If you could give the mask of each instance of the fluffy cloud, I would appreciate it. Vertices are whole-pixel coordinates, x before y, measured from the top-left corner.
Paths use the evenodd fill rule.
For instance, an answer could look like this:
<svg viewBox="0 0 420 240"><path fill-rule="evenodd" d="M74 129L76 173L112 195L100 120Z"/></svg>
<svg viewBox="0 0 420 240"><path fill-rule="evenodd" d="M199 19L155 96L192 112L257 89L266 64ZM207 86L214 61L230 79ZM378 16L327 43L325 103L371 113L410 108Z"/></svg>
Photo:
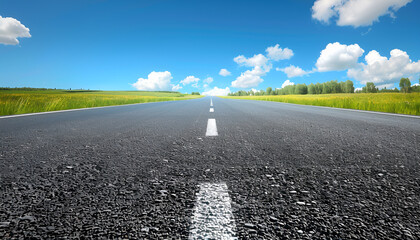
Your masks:
<svg viewBox="0 0 420 240"><path fill-rule="evenodd" d="M283 59L287 59L293 56L293 51L287 48L283 49L279 48L278 44L271 47L266 48L267 56L261 54L257 54L252 57L248 58L242 55L240 55L234 58L234 61L238 64L242 66L252 67L252 69L242 72L240 76L236 78L236 80L232 82L232 87L239 88L248 88L257 86L263 82L262 76L264 76L271 70L272 66L272 61L277 61Z"/></svg>
<svg viewBox="0 0 420 240"><path fill-rule="evenodd" d="M25 27L21 22L15 19L10 17L6 17L4 18L0 16L0 44L11 45L15 45L19 44L19 42L17 38L25 37L26 38L30 38L31 36L29 32L29 28Z"/></svg>
<svg viewBox="0 0 420 240"><path fill-rule="evenodd" d="M212 83L214 79L211 77L208 77L202 81L206 83L208 84Z"/></svg>
<svg viewBox="0 0 420 240"><path fill-rule="evenodd" d="M279 44L275 44L277 45L269 47L266 49L267 55L268 57L273 60L277 61L279 60L290 59L294 54L292 50L288 48L283 48L285 49L279 48Z"/></svg>
<svg viewBox="0 0 420 240"><path fill-rule="evenodd" d="M339 71L348 69L353 67L357 65L358 58L362 56L365 50L361 49L358 44L348 45L341 44L338 42L333 43L329 43L324 50L321 51L321 54L316 63L317 70L320 72L333 71Z"/></svg>
<svg viewBox="0 0 420 240"><path fill-rule="evenodd" d="M172 91L177 91L183 88L178 84L177 85L173 85L172 87Z"/></svg>
<svg viewBox="0 0 420 240"><path fill-rule="evenodd" d="M197 83L200 79L193 76L189 76L187 77L179 83L182 83L180 84L186 85L192 83Z"/></svg>
<svg viewBox="0 0 420 240"><path fill-rule="evenodd" d="M355 27L372 25L374 21L378 21L379 17L388 14L394 17L394 13L413 0L316 0L312 8L312 17L322 22L329 23L330 19L334 17L338 17L337 21L337 25L342 26L353 26Z"/></svg>
<svg viewBox="0 0 420 240"><path fill-rule="evenodd" d="M373 82L379 86L386 86L388 87L401 80L399 79L408 75L420 73L420 60L416 62L410 61L409 55L405 52L399 49L395 49L390 52L390 58L385 57L380 55L377 51L373 50L368 53L365 57L366 64L364 63L359 64L359 67L354 68L348 70L347 75L359 81L363 84L366 84L368 82Z"/></svg>
<svg viewBox="0 0 420 240"><path fill-rule="evenodd" d="M149 74L147 79L141 78L138 79L136 83L132 84L132 86L139 90L168 90L172 87L171 86L170 82L172 78L171 74L169 71L161 72L156 72L154 71Z"/></svg>
<svg viewBox="0 0 420 240"><path fill-rule="evenodd" d="M232 87L239 88L247 88L257 86L264 80L260 77L263 76L267 73L267 70L259 66L257 66L251 70L248 70L242 73L241 74L236 80L232 82Z"/></svg>
<svg viewBox="0 0 420 240"><path fill-rule="evenodd" d="M247 58L242 55L238 56L234 58L234 61L240 65L244 66L253 67L262 67L266 68L270 67L266 64L268 63L268 58L261 54L257 54L250 58Z"/></svg>
<svg viewBox="0 0 420 240"><path fill-rule="evenodd" d="M295 85L295 83L290 81L291 80L287 80L282 84L281 88L283 88L290 85Z"/></svg>
<svg viewBox="0 0 420 240"><path fill-rule="evenodd" d="M219 75L220 75L225 77L231 75L231 71L230 73L227 69L222 69L219 71Z"/></svg>
<svg viewBox="0 0 420 240"><path fill-rule="evenodd" d="M295 65L290 65L290 66L285 68L279 69L281 68L276 68L277 71L281 71L288 75L286 76L289 78L301 76L311 73L312 72L306 71L305 71L299 67L293 66Z"/></svg>
<svg viewBox="0 0 420 240"><path fill-rule="evenodd" d="M229 92L230 94L230 90L227 86L225 89L216 87L214 87L214 88L208 91L203 92L202 95L211 96L227 96Z"/></svg>

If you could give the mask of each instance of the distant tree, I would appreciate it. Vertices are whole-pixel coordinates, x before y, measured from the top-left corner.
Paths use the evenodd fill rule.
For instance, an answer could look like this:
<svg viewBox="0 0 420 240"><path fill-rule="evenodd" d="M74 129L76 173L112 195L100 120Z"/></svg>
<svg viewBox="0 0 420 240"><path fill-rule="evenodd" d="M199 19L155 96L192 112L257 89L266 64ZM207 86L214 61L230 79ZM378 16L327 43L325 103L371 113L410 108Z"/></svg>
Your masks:
<svg viewBox="0 0 420 240"><path fill-rule="evenodd" d="M409 93L410 92L411 84L410 80L407 78L401 78L400 81L399 86L401 90L401 92L405 93Z"/></svg>
<svg viewBox="0 0 420 240"><path fill-rule="evenodd" d="M329 83L326 82L322 84L322 94L328 94L332 92L331 87Z"/></svg>
<svg viewBox="0 0 420 240"><path fill-rule="evenodd" d="M308 92L308 90L306 84L297 84L295 88L295 92L293 93L298 94L307 94Z"/></svg>
<svg viewBox="0 0 420 240"><path fill-rule="evenodd" d="M323 85L321 83L317 83L316 82L315 87L316 94L322 94L323 92L322 93Z"/></svg>
<svg viewBox="0 0 420 240"><path fill-rule="evenodd" d="M272 88L271 87L267 87L266 91L266 95L272 95Z"/></svg>
<svg viewBox="0 0 420 240"><path fill-rule="evenodd" d="M200 93L198 92L192 92L191 95L200 95Z"/></svg>
<svg viewBox="0 0 420 240"><path fill-rule="evenodd" d="M344 87L342 89L343 92L346 93L354 93L354 88L355 90L353 82L350 80L346 80L348 81L344 82Z"/></svg>
<svg viewBox="0 0 420 240"><path fill-rule="evenodd" d="M316 87L312 82L309 86L308 84L308 94L317 94L316 91Z"/></svg>
<svg viewBox="0 0 420 240"><path fill-rule="evenodd" d="M374 93L378 92L378 89L376 87L373 82L367 82L366 84L366 88L365 92L370 93Z"/></svg>

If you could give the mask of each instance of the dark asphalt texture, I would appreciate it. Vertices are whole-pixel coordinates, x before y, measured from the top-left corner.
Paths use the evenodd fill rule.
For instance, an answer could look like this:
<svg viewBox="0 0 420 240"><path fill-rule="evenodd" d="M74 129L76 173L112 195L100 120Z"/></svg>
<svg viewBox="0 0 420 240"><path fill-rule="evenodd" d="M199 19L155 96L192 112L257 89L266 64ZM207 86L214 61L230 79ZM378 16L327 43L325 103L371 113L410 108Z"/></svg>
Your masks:
<svg viewBox="0 0 420 240"><path fill-rule="evenodd" d="M242 239L420 239L420 119L262 101L230 100L213 97L215 113L209 113L210 98L134 105L4 119L0 119L0 239L187 239L199 182L226 182L232 202L238 237ZM205 137L208 117L216 119L219 137Z"/></svg>

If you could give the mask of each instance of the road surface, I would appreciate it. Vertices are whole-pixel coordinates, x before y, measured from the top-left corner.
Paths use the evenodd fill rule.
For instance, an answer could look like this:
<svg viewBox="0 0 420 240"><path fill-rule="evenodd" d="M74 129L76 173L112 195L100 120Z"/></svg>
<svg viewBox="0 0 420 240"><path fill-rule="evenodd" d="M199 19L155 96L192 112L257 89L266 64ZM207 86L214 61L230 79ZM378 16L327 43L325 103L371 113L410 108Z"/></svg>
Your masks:
<svg viewBox="0 0 420 240"><path fill-rule="evenodd" d="M191 239L203 237L223 239L420 239L420 119L407 117L269 102L238 100L205 97L200 99L133 105L0 119L0 238L66 238Z"/></svg>

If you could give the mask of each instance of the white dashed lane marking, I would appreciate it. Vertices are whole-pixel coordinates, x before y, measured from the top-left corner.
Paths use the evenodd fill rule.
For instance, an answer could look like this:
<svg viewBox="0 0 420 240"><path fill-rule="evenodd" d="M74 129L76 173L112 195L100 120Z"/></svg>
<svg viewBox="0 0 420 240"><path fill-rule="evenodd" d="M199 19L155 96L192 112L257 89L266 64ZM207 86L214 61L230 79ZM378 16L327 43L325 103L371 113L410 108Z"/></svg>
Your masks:
<svg viewBox="0 0 420 240"><path fill-rule="evenodd" d="M227 185L224 183L200 183L200 189L198 193L190 230L189 240L202 239L219 239L234 240L238 239L236 236L236 228L234 219L231 208L231 202L228 191Z"/></svg>
<svg viewBox="0 0 420 240"><path fill-rule="evenodd" d="M208 119L207 129L206 132L206 136L218 136L217 128L216 124L216 120L214 119Z"/></svg>
<svg viewBox="0 0 420 240"><path fill-rule="evenodd" d="M210 111L208 112L214 112L214 108L210 108Z"/></svg>
<svg viewBox="0 0 420 240"><path fill-rule="evenodd" d="M210 106L213 107L212 97L211 99Z"/></svg>

